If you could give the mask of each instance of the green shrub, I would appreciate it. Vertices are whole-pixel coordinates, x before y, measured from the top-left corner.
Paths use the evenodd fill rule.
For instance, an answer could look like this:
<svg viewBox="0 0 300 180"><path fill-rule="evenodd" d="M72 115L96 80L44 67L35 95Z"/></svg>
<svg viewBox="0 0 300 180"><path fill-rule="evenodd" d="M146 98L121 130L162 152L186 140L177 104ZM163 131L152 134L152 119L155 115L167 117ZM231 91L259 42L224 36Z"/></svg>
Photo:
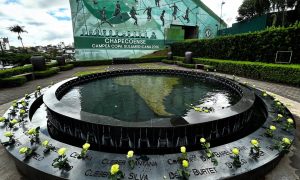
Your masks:
<svg viewBox="0 0 300 180"><path fill-rule="evenodd" d="M60 71L66 71L74 68L74 65L72 64L67 64L63 66L59 66Z"/></svg>
<svg viewBox="0 0 300 180"><path fill-rule="evenodd" d="M93 66L109 65L112 64L112 60L91 60L87 61L74 61L69 63L72 64L76 67L80 67Z"/></svg>
<svg viewBox="0 0 300 180"><path fill-rule="evenodd" d="M195 58L196 57L201 57L217 59L226 59L235 60L252 61L273 63L275 60L277 50L278 51L293 51L292 63L300 63L300 35L300 24L294 26L286 28L270 28L263 31L244 34L236 35L223 36L212 39L191 40L187 40L182 42L172 43L171 48L174 56L184 56L185 51L192 51Z"/></svg>
<svg viewBox="0 0 300 180"><path fill-rule="evenodd" d="M177 65L182 67L194 69L195 68L195 64L187 64L180 61L177 61Z"/></svg>
<svg viewBox="0 0 300 180"><path fill-rule="evenodd" d="M14 87L24 85L22 84L26 83L27 80L25 76L12 76L14 77L4 78L0 79L0 87Z"/></svg>
<svg viewBox="0 0 300 180"><path fill-rule="evenodd" d="M58 66L58 63L57 62L53 62L51 63L47 63L46 66L48 68L50 68Z"/></svg>
<svg viewBox="0 0 300 180"><path fill-rule="evenodd" d="M300 65L290 65L278 64L274 64L255 62L234 61L228 60L221 60L201 58L197 58L193 60L197 63L213 66L217 71L241 76L249 78L257 79L267 81L287 84L289 85L300 86Z"/></svg>
<svg viewBox="0 0 300 180"><path fill-rule="evenodd" d="M72 64L76 67L94 66L109 65L110 65L114 62L111 60L91 60L87 61L74 61L69 63ZM125 61L123 62L130 63L142 63L157 62L161 62L161 60L167 58L164 56L152 56L154 57L139 58L135 58L127 60L129 61Z"/></svg>
<svg viewBox="0 0 300 180"><path fill-rule="evenodd" d="M172 60L169 60L163 59L162 62L168 64L176 64L176 61Z"/></svg>
<svg viewBox="0 0 300 180"><path fill-rule="evenodd" d="M34 71L33 74L34 72L34 77L38 79L41 78L43 78L51 76L58 73L60 70L58 67L53 67L44 71Z"/></svg>
<svg viewBox="0 0 300 180"><path fill-rule="evenodd" d="M0 78L5 78L21 74L31 72L32 70L32 65L27 65L25 66L17 67L9 69L4 70L0 70Z"/></svg>
<svg viewBox="0 0 300 180"><path fill-rule="evenodd" d="M5 63L14 64L20 64L22 65L30 63L31 54L26 54L10 53L4 53L6 54L1 54L0 58L0 62L1 61Z"/></svg>

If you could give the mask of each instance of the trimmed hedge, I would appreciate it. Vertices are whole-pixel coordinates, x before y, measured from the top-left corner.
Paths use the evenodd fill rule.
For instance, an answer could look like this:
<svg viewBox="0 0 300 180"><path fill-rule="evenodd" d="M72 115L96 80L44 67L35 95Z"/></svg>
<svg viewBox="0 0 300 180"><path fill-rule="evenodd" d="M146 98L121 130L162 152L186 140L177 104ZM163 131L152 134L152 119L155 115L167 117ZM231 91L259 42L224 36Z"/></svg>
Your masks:
<svg viewBox="0 0 300 180"><path fill-rule="evenodd" d="M58 67L53 67L44 71L35 71L33 72L35 77L35 78L39 79L37 78L45 78L53 75L58 73L60 70Z"/></svg>
<svg viewBox="0 0 300 180"><path fill-rule="evenodd" d="M172 60L169 60L163 59L162 62L168 64L176 64L176 61Z"/></svg>
<svg viewBox="0 0 300 180"><path fill-rule="evenodd" d="M171 47L174 56L184 56L185 51L192 51L194 57L201 57L217 59L221 59L252 61L274 63L277 51L293 51L292 63L300 63L300 23L291 27L285 28L270 28L263 31L251 33L236 35L223 36L212 39L190 40L185 40L187 41L173 43Z"/></svg>
<svg viewBox="0 0 300 180"><path fill-rule="evenodd" d="M230 60L221 60L201 58L196 58L193 60L197 63L213 66L217 71L241 76L249 78L257 79L267 81L287 84L289 85L300 86L300 65L290 65L278 64L274 64L255 62L232 61Z"/></svg>
<svg viewBox="0 0 300 180"><path fill-rule="evenodd" d="M193 69L195 69L195 64L187 64L180 61L177 61L177 65L183 67Z"/></svg>
<svg viewBox="0 0 300 180"><path fill-rule="evenodd" d="M25 65L27 66L17 67L13 68L4 70L0 70L0 78L5 78L17 75L26 73L31 72L32 72L32 65Z"/></svg>
<svg viewBox="0 0 300 180"><path fill-rule="evenodd" d="M60 71L66 71L74 68L74 64L67 64L63 66L59 66Z"/></svg>
<svg viewBox="0 0 300 180"><path fill-rule="evenodd" d="M94 66L106 65L110 65L114 62L111 60L91 60L87 61L74 61L69 63L72 64L76 67ZM161 60L167 58L164 56L152 56L154 57L140 58L136 58L130 59L126 62L131 63L142 63L157 62L161 62Z"/></svg>
<svg viewBox="0 0 300 180"><path fill-rule="evenodd" d="M22 84L26 83L27 80L25 76L13 76L15 77L4 78L0 79L0 87L14 87L24 85Z"/></svg>
<svg viewBox="0 0 300 180"><path fill-rule="evenodd" d="M48 68L50 68L58 66L58 63L56 62L52 62L54 63L47 63L46 66Z"/></svg>

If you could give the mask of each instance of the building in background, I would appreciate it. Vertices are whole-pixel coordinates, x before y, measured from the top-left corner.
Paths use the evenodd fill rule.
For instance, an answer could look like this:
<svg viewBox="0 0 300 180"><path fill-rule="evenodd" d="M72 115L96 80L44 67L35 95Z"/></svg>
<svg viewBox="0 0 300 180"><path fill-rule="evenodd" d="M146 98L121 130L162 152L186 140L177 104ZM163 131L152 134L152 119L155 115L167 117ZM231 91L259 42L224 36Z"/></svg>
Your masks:
<svg viewBox="0 0 300 180"><path fill-rule="evenodd" d="M2 48L0 48L0 50L9 51L10 50L9 39L6 37L1 37L0 40L0 46L1 44Z"/></svg>
<svg viewBox="0 0 300 180"><path fill-rule="evenodd" d="M139 57L153 52L157 50L165 48L169 43L186 39L192 39L211 38L217 35L218 30L227 27L226 23L222 20L204 4L199 0L108 0L70 0L73 26L74 44L76 51L75 56L77 60L94 60L109 59L121 57Z"/></svg>

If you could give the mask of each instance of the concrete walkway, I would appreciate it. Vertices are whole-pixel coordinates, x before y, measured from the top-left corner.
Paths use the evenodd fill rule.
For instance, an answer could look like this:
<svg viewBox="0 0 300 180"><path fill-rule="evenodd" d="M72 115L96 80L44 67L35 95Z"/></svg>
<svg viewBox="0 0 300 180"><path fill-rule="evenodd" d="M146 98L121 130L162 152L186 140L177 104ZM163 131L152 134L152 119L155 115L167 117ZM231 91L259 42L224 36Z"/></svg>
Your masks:
<svg viewBox="0 0 300 180"><path fill-rule="evenodd" d="M300 179L300 135L299 131L300 127L300 88L293 87L272 83L254 80L240 77L240 82L246 81L252 84L255 84L257 88L265 90L276 95L276 97L286 104L291 104L290 110L294 115L298 130L296 134L296 141L295 141L291 152L281 160L277 167L274 168L271 172L260 179L275 180L293 180ZM60 81L72 77L76 73L82 71L86 71L90 68L88 67L75 68L75 69L60 73L54 76L44 79L36 80L28 82L23 86L14 88L0 89L0 116L8 109L11 104L11 101L23 97L25 93L30 93L36 90L36 86L40 86L44 87L49 85L52 82L56 83ZM4 147L0 145L0 180L26 180L17 170L12 160L5 151ZM147 68L163 66L166 66L173 69L187 69L172 65L168 65L161 63L150 63L146 64L120 65L113 65L106 68L110 70L123 69L132 69L144 67ZM219 75L226 76L231 79L233 76L219 73L215 73Z"/></svg>

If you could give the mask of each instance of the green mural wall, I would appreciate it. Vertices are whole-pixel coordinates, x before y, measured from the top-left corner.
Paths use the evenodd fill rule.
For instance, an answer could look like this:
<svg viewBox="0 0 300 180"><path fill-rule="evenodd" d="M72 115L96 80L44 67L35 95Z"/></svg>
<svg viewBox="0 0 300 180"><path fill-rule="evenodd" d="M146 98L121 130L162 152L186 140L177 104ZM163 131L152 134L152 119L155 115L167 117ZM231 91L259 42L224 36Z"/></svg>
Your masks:
<svg viewBox="0 0 300 180"><path fill-rule="evenodd" d="M108 59L122 57L139 57L157 50L165 48L170 43L190 38L210 38L215 37L221 20L221 28L227 27L225 23L199 0L106 0L70 0L73 26L74 42L76 50L75 56L77 60L95 60Z"/></svg>

